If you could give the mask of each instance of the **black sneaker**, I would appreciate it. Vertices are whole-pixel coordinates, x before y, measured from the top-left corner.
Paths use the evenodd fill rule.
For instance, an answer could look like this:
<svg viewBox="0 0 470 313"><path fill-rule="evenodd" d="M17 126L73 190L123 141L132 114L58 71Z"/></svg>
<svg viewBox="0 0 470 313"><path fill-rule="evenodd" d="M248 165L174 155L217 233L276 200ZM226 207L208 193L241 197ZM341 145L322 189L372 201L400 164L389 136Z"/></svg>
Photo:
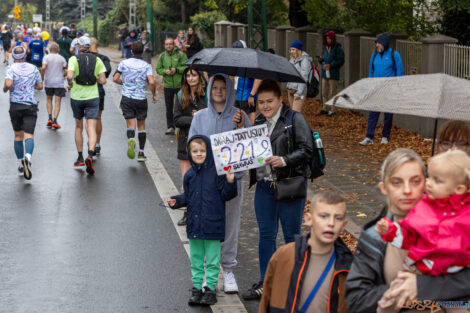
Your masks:
<svg viewBox="0 0 470 313"><path fill-rule="evenodd" d="M329 111L327 114L328 117L331 117L336 115L337 114L333 111Z"/></svg>
<svg viewBox="0 0 470 313"><path fill-rule="evenodd" d="M212 290L206 286L205 288L204 286L204 291L200 304L206 306L215 305L213 304L217 303L216 291L214 290Z"/></svg>
<svg viewBox="0 0 470 313"><path fill-rule="evenodd" d="M325 110L321 110L320 113L316 114L316 116L327 115L328 113L329 112Z"/></svg>
<svg viewBox="0 0 470 313"><path fill-rule="evenodd" d="M89 156L85 159L86 171L89 175L93 175L95 172L93 165L93 160L91 156Z"/></svg>
<svg viewBox="0 0 470 313"><path fill-rule="evenodd" d="M97 155L99 155L101 151L101 146L95 146L94 154Z"/></svg>
<svg viewBox="0 0 470 313"><path fill-rule="evenodd" d="M246 300L254 300L261 299L262 294L263 290L263 281L259 281L258 283L253 284L251 288L246 292L242 294L243 299Z"/></svg>
<svg viewBox="0 0 470 313"><path fill-rule="evenodd" d="M193 287L191 291L191 295L189 300L188 301L188 305L200 305L202 300L203 294L202 290L196 289L198 288Z"/></svg>
<svg viewBox="0 0 470 313"><path fill-rule="evenodd" d="M187 212L185 209L183 216L177 223L178 226L185 226L187 222Z"/></svg>

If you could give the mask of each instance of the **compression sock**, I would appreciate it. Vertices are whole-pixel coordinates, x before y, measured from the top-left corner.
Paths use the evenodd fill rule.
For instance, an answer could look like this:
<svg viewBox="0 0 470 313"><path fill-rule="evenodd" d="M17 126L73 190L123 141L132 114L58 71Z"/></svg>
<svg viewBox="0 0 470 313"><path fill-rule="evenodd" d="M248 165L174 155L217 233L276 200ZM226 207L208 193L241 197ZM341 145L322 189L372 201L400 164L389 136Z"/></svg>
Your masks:
<svg viewBox="0 0 470 313"><path fill-rule="evenodd" d="M25 153L31 155L33 154L34 146L34 139L32 138L27 138L25 141Z"/></svg>
<svg viewBox="0 0 470 313"><path fill-rule="evenodd" d="M140 151L143 151L145 146L146 140L146 132L144 129L143 131L139 131L138 133L139 147Z"/></svg>
<svg viewBox="0 0 470 313"><path fill-rule="evenodd" d="M127 131L127 137L128 139L136 137L135 136L135 129L131 128L128 128Z"/></svg>
<svg viewBox="0 0 470 313"><path fill-rule="evenodd" d="M82 152L78 152L78 159L83 160L83 153Z"/></svg>
<svg viewBox="0 0 470 313"><path fill-rule="evenodd" d="M17 157L17 159L23 159L24 155L24 148L23 141L14 141L14 150Z"/></svg>
<svg viewBox="0 0 470 313"><path fill-rule="evenodd" d="M52 114L49 114L49 120L50 120L54 119L52 118Z"/></svg>

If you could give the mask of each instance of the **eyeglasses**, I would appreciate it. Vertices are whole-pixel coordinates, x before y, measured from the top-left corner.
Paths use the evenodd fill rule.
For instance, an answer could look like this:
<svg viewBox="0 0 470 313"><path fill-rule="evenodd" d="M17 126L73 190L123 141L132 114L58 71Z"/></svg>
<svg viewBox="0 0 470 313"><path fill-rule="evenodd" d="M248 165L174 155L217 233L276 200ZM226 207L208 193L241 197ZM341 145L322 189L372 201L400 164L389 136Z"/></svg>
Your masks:
<svg viewBox="0 0 470 313"><path fill-rule="evenodd" d="M454 147L460 150L463 150L467 148L470 144L464 141L453 142L451 141L443 141L438 144L442 147L442 148L446 150L450 149Z"/></svg>

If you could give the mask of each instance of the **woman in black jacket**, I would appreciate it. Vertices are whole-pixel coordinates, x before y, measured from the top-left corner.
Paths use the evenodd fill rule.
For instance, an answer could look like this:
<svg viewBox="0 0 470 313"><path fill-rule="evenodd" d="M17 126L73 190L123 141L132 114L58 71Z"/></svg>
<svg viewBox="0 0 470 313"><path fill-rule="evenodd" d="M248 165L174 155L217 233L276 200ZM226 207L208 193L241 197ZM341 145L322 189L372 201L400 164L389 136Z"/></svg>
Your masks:
<svg viewBox="0 0 470 313"><path fill-rule="evenodd" d="M206 108L205 91L204 80L200 73L194 69L186 68L183 73L181 89L178 93L174 104L173 113L175 126L179 128L177 150L177 157L180 164L181 174L183 179L186 172L191 166L189 160L187 150L187 144L189 131L194 114L199 110ZM186 217L187 213L185 210L183 217L177 224L181 226L186 224Z"/></svg>
<svg viewBox="0 0 470 313"><path fill-rule="evenodd" d="M189 27L188 30L188 38L185 46L187 50L187 55L188 59L190 58L198 52L203 49L203 47L198 36L197 35L194 30L193 27Z"/></svg>
<svg viewBox="0 0 470 313"><path fill-rule="evenodd" d="M267 165L250 171L250 187L256 183L256 188L254 205L260 233L259 244L260 281L254 284L243 296L246 300L259 299L262 293L262 285L268 263L276 248L276 241L279 219L282 226L285 243L293 242L295 235L300 235L303 212L306 199L305 195L290 199L276 199L274 187L281 191L278 183L282 181L286 182L286 178L295 178L296 182L292 181L287 182L292 187L298 183L297 190L306 191L307 185L307 179L310 175L309 163L313 149L313 141L310 127L301 113L292 111L289 107L282 102L281 90L279 85L275 80L266 79L261 82L258 91L258 106L260 113L255 120L255 125L267 124L272 148L273 156L265 159Z"/></svg>

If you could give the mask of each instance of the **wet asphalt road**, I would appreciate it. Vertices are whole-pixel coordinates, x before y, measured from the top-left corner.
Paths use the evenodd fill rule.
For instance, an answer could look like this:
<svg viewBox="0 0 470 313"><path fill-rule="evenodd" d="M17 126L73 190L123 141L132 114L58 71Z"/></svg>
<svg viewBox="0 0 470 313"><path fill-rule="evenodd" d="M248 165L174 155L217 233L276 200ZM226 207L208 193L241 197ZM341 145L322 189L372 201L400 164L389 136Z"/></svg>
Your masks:
<svg viewBox="0 0 470 313"><path fill-rule="evenodd" d="M13 147L13 133L8 114L9 102L7 94L0 93L0 180L2 192L0 196L0 312L210 312L209 309L191 308L186 305L191 285L189 261L167 213L161 205L162 201L144 164L128 159L126 155L126 132L125 123L115 104L119 96L111 86L105 86L108 92L103 119L102 153L95 162L96 175L87 176L83 169L73 169L73 163L77 156L74 141L74 124L69 98L64 98L59 119L62 129L55 132L45 127L47 117L44 91L38 92L40 110L35 135L35 148L32 160L32 181L26 181L17 174L17 162ZM0 74L2 86L6 66L0 65ZM152 106L150 116L164 116ZM174 176L176 168L174 164L170 169Z"/></svg>

